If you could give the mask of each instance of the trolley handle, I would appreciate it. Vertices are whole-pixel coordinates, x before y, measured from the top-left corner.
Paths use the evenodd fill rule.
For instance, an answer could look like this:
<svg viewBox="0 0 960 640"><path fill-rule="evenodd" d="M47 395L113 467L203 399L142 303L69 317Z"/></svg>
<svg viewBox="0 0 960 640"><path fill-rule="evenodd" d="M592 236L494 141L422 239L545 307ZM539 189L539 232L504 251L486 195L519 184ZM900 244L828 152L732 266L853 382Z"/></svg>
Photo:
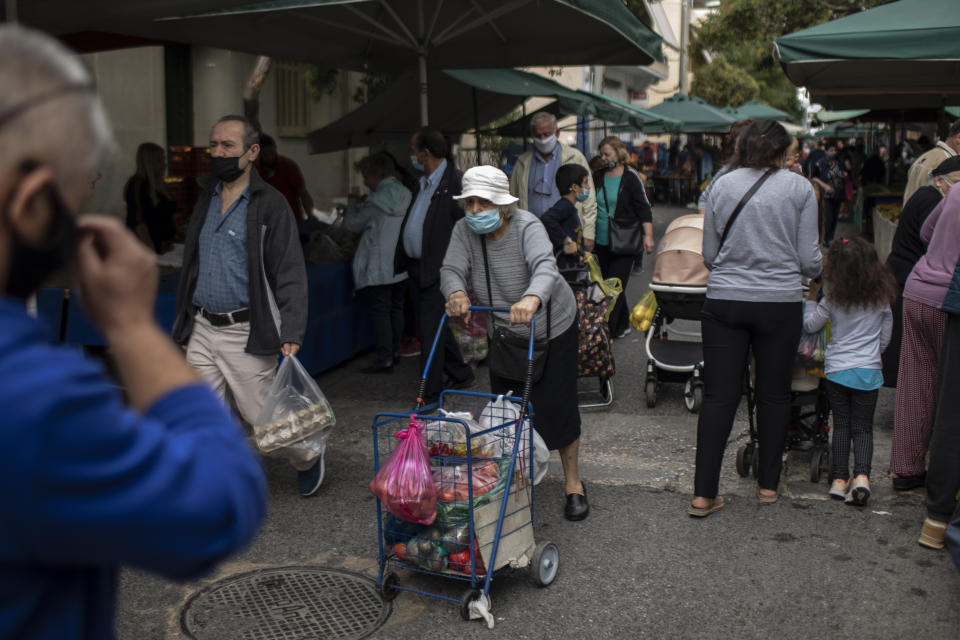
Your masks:
<svg viewBox="0 0 960 640"><path fill-rule="evenodd" d="M430 371L444 326L448 318L448 314L444 312L441 317L437 330L434 336L424 369L421 376L417 397L417 404L416 409L420 409L424 404L423 398L426 388L428 373ZM535 317L531 317L527 359L527 369L524 382L521 407L521 419L525 417L531 389L534 363L533 358L535 338ZM468 310L474 311L507 313L511 312L509 307L499 307L477 306L471 305Z"/></svg>

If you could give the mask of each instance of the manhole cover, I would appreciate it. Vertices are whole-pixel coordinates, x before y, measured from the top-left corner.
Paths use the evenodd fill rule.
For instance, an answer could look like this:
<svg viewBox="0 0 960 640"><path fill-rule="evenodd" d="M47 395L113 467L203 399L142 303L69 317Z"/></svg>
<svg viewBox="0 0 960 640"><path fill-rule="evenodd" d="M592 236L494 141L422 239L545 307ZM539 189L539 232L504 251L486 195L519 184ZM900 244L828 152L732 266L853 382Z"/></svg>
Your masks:
<svg viewBox="0 0 960 640"><path fill-rule="evenodd" d="M346 571L306 567L286 567L253 571L216 582L191 597L184 607L181 616L181 628L191 638L198 640L270 640L357 639L366 637L384 624L391 611L391 604L383 600L377 592L374 581L364 576Z"/></svg>

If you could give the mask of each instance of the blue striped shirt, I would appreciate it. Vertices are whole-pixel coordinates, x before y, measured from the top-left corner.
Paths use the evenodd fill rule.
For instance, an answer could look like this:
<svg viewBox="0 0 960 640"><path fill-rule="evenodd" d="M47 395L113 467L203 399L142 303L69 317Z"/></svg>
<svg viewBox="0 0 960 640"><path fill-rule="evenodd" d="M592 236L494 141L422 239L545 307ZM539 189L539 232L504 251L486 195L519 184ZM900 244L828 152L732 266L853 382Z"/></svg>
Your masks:
<svg viewBox="0 0 960 640"><path fill-rule="evenodd" d="M222 183L218 183L212 196L200 234L198 250L199 266L197 283L192 303L215 313L226 313L249 307L248 271L246 243L246 219L249 200L249 187L221 214L222 200L221 195Z"/></svg>

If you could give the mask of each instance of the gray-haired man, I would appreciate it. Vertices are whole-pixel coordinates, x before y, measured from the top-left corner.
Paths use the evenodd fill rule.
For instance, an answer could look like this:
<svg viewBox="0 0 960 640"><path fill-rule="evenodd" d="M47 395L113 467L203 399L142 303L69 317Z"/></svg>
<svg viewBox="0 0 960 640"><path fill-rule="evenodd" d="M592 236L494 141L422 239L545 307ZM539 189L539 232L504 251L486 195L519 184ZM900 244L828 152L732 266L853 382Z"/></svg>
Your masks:
<svg viewBox="0 0 960 640"><path fill-rule="evenodd" d="M560 166L572 163L581 165L590 171L588 161L578 149L559 142L556 117L547 112L537 112L531 119L531 134L534 140L534 149L526 151L518 157L511 175L510 192L519 199L517 206L521 209L527 210L539 217L562 197L556 187L555 176ZM592 188L591 193L585 202L577 204L586 249L592 250L594 242L597 206Z"/></svg>

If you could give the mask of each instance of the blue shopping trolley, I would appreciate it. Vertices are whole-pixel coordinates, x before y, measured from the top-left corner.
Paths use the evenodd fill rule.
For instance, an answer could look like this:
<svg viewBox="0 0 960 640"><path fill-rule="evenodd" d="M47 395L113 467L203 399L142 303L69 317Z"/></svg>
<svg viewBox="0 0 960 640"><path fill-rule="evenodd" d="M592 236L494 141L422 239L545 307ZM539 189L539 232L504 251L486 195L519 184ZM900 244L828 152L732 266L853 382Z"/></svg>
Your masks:
<svg viewBox="0 0 960 640"><path fill-rule="evenodd" d="M502 398L492 394L444 389L436 403L425 405L422 400L427 378L447 317L444 313L432 344L420 382L416 409L412 412L377 412L372 425L376 473L400 441L394 436L408 426L413 416L424 427L422 433L425 438L438 499L436 520L429 526L400 521L377 500L378 544L378 590L384 598L392 600L403 590L460 604L460 614L469 621L472 609L490 611L489 591L492 578L525 569L539 587L553 583L559 569L559 548L552 542L535 543L533 533L533 408L529 400L533 367L534 323L531 319L527 371L522 397ZM460 598L425 590L428 579L418 579L413 573L441 576L469 585ZM510 309L470 306L471 311L508 313ZM399 572L410 572L412 584L401 584ZM493 619L487 614L488 626Z"/></svg>

